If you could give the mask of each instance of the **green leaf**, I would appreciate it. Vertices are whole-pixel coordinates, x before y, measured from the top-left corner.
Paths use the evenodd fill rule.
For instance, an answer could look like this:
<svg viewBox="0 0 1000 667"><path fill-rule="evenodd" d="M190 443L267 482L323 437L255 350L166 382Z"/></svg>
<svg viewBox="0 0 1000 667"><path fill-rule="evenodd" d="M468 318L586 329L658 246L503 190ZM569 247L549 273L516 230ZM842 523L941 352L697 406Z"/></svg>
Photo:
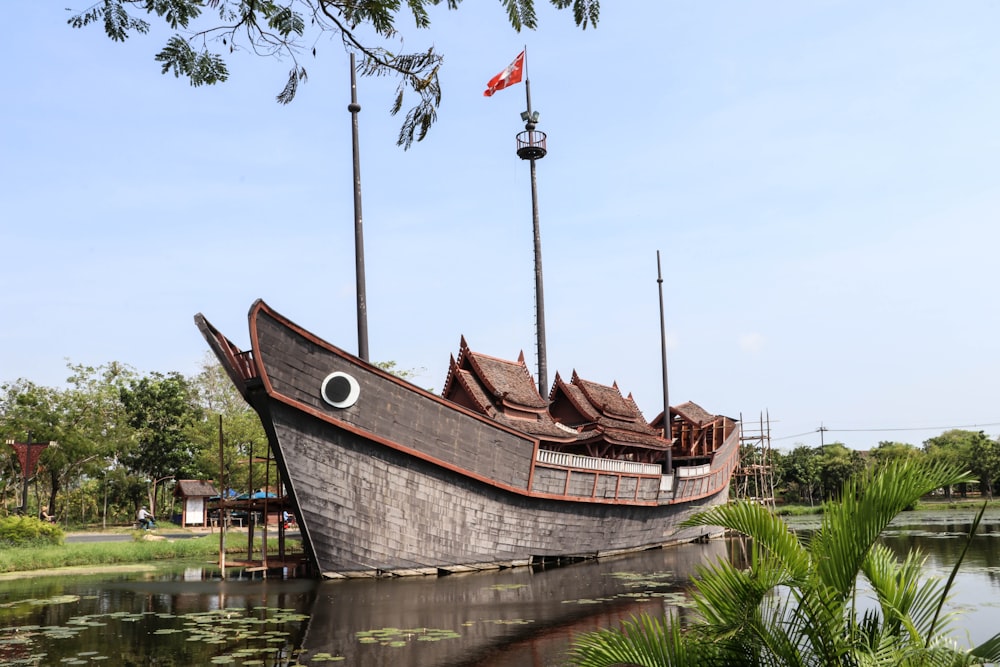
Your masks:
<svg viewBox="0 0 1000 667"><path fill-rule="evenodd" d="M165 74L172 70L176 77L187 76L192 86L211 85L228 79L228 70L223 60L217 55L207 51L198 52L194 51L186 40L179 36L174 36L169 39L165 47L155 56L155 60L162 63L161 72Z"/></svg>

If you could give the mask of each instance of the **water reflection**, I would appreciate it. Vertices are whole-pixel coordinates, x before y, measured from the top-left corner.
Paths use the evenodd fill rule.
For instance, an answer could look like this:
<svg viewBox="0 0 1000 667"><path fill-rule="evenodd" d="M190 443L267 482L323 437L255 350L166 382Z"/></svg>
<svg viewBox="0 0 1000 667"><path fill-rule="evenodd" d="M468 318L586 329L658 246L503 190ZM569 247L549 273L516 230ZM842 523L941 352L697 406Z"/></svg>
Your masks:
<svg viewBox="0 0 1000 667"><path fill-rule="evenodd" d="M334 664L377 666L553 667L562 664L565 650L576 633L615 625L636 613L669 614L684 622L692 613L683 596L697 566L722 557L742 561L740 542L719 540L541 571L521 569L430 578L318 582L306 580L220 580L215 570L195 563L166 573L84 577L40 577L28 580L0 582L0 665L208 665L215 664L280 666ZM966 611L955 626L958 639L981 642L999 630L994 622L1000 583L1000 511L990 515L966 558L967 567L957 581L955 607ZM944 576L958 555L973 512L907 516L911 521L893 526L884 539L899 552L916 547L926 553L929 572Z"/></svg>
<svg viewBox="0 0 1000 667"><path fill-rule="evenodd" d="M45 577L7 582L0 586L0 665L98 664L111 665L206 665L218 656L239 652L248 660L265 658L258 664L285 665L300 644L307 617L301 611L310 607L315 596L316 583L308 581L221 581L208 571L202 573L210 579L191 581L193 570L156 575L109 577Z"/></svg>
<svg viewBox="0 0 1000 667"><path fill-rule="evenodd" d="M253 664L262 665L321 664L338 659L349 665L429 665L543 666L560 664L572 633L609 626L637 612L686 614L683 593L697 564L726 555L727 542L714 541L541 571L525 568L433 578L317 582L305 580L220 580L212 569L189 567L164 574L109 577L45 577L0 583L0 664L206 665L211 664Z"/></svg>
<svg viewBox="0 0 1000 667"><path fill-rule="evenodd" d="M346 656L348 664L433 666L480 665L558 665L572 633L607 626L639 612L686 614L684 592L696 566L708 560L726 556L727 543L715 541L537 572L524 568L499 572L453 575L437 579L421 578L379 581L324 582L320 587L304 639L302 659L307 661L316 654ZM429 642L423 633L425 629L455 631L456 638ZM399 629L388 641L368 641L370 630Z"/></svg>

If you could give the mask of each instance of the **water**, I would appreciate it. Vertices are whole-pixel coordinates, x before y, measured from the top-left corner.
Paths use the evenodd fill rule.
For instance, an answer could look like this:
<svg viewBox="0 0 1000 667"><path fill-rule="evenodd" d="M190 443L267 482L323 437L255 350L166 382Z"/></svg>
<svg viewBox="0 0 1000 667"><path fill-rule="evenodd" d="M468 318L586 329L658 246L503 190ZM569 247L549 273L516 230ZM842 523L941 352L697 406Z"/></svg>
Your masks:
<svg viewBox="0 0 1000 667"><path fill-rule="evenodd" d="M953 586L951 604L946 607L949 611L960 612L951 625L951 634L961 646L973 646L985 641L1000 631L997 611L1000 605L1000 509L995 507L988 510L967 553ZM927 576L934 576L945 582L960 556L976 510L927 510L902 513L883 534L883 540L901 559L909 550L917 549L926 557L924 569ZM819 526L819 517L797 517L789 520L791 527L808 530Z"/></svg>
<svg viewBox="0 0 1000 667"><path fill-rule="evenodd" d="M154 573L83 577L46 577L0 582L0 665L307 665L523 667L552 667L563 664L565 651L575 633L616 625L621 620L642 612L690 617L685 595L690 577L699 563L740 556L738 543L720 540L540 571L525 568L433 578L315 582L307 580L219 580L217 570L199 563ZM954 607L964 612L954 630L960 641L982 642L1000 629L995 620L1000 580L1000 515L999 511L984 523L958 580ZM907 515L906 525L894 526L885 539L895 549L918 547L928 554L927 571L944 577L957 556L972 511Z"/></svg>

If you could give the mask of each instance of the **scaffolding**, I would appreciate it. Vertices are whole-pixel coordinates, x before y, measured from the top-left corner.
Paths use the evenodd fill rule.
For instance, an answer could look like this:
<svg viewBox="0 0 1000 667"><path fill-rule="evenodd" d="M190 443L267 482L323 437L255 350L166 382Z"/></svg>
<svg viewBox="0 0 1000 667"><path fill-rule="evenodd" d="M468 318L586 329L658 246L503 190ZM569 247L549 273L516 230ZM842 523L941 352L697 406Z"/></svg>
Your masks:
<svg viewBox="0 0 1000 667"><path fill-rule="evenodd" d="M769 413L761 412L758 425L746 421L740 414L741 433L740 438L740 458L739 465L734 475L734 490L733 494L736 499L754 502L773 508L775 504L774 483L774 469L771 445Z"/></svg>

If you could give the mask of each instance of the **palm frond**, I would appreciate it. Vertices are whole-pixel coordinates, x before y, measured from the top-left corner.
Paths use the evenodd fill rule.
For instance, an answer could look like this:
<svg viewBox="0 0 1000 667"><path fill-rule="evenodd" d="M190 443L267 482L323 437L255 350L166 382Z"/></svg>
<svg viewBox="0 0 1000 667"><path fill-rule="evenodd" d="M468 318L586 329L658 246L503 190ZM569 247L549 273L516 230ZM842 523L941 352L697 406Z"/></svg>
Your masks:
<svg viewBox="0 0 1000 667"><path fill-rule="evenodd" d="M908 459L893 462L878 469L872 468L846 482L840 503L832 503L823 516L821 529L810 539L810 549L817 567L817 574L825 584L845 596L851 591L866 556L879 536L894 517L928 493L941 487L971 481L973 477L959 467Z"/></svg>
<svg viewBox="0 0 1000 667"><path fill-rule="evenodd" d="M620 630L601 630L576 636L570 649L570 661L579 667L608 667L624 665L633 665L639 667L666 667L713 663L714 650L711 644L686 642L679 623L672 619L656 618L644 614L623 622Z"/></svg>
<svg viewBox="0 0 1000 667"><path fill-rule="evenodd" d="M984 663L1000 663L1000 632L988 640L971 650L970 655L974 657L982 659Z"/></svg>
<svg viewBox="0 0 1000 667"><path fill-rule="evenodd" d="M804 576L809 572L809 554L782 519L759 504L747 502L734 502L729 504L718 506L697 514L684 522L684 526L718 526L737 531L752 538L754 548L770 554L784 566L794 579Z"/></svg>

